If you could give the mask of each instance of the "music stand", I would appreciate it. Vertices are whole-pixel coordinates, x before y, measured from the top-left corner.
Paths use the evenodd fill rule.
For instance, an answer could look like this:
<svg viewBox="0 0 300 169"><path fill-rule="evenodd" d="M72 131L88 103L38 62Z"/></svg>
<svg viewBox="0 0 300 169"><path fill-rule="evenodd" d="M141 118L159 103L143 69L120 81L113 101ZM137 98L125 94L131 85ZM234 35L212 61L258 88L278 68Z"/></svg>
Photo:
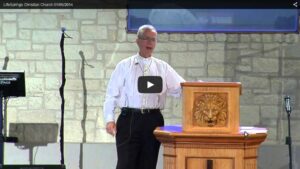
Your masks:
<svg viewBox="0 0 300 169"><path fill-rule="evenodd" d="M6 138L3 134L3 106L4 108L3 101L4 99L10 97L25 97L26 94L25 89L25 72L23 71L13 71L1 70L0 73L0 131L1 135L0 136L0 151L1 155L0 162L0 166L2 166L4 162L4 142L10 138ZM14 139L12 140L16 140L18 139Z"/></svg>

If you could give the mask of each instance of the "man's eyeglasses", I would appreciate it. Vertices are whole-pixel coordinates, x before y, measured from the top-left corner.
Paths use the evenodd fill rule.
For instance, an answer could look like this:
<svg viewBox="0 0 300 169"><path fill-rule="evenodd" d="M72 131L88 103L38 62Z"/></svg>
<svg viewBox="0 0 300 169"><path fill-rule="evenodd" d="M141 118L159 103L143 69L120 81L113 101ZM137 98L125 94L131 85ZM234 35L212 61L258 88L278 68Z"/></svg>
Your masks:
<svg viewBox="0 0 300 169"><path fill-rule="evenodd" d="M145 40L151 42L156 42L156 38L144 37L141 36L137 38L140 38L138 39Z"/></svg>

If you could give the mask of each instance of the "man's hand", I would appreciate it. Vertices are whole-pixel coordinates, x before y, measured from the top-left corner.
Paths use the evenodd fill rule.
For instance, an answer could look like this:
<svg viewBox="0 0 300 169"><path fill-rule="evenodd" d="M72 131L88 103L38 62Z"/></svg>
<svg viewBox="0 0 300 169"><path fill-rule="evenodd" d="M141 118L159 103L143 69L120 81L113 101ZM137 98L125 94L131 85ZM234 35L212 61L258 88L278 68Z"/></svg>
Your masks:
<svg viewBox="0 0 300 169"><path fill-rule="evenodd" d="M110 121L112 122L108 122L106 125L106 129L107 133L111 134L113 136L117 135L116 134L116 125L114 121Z"/></svg>

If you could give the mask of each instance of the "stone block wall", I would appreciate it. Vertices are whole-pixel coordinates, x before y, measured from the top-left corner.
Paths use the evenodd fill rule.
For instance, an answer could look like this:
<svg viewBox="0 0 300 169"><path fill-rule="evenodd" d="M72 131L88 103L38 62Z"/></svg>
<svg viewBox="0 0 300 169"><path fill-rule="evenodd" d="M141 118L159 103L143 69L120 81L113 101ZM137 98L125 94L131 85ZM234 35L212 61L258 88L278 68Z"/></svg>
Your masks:
<svg viewBox="0 0 300 169"><path fill-rule="evenodd" d="M61 27L65 27L70 38L65 39L66 73L67 80L65 88L65 142L114 142L114 138L106 134L103 122L102 109L107 84L115 65L122 59L137 53L135 42L136 34L126 33L126 21L127 11L123 9L74 10L68 9L61 10L53 9L44 10L36 9L5 10L0 9L0 23L1 27L0 40L0 64L4 65L5 57L9 58L6 70L26 70L26 98L12 98L8 101L7 118L7 132L9 128L9 123L60 123L60 106L61 102L58 90L61 84L61 56L59 44L61 36ZM181 75L188 81L195 81L200 79L206 81L242 81L241 112L241 125L268 127L269 133L267 144L284 144L284 140L287 133L287 121L283 101L284 95L290 95L292 99L293 112L292 117L292 129L293 139L296 144L300 143L300 109L299 105L300 93L300 46L298 34L254 34L194 33L160 33L158 37L158 44L154 55L168 62ZM181 100L169 98L164 113L166 125L175 124L181 124Z"/></svg>

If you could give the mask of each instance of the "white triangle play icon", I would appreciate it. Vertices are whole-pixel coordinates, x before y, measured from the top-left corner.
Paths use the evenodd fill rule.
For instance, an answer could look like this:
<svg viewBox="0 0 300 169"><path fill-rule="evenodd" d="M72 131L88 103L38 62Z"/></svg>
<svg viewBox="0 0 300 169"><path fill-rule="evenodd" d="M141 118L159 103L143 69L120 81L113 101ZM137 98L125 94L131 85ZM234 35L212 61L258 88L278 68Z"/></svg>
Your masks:
<svg viewBox="0 0 300 169"><path fill-rule="evenodd" d="M154 84L148 81L147 82L147 88L149 88L153 86L154 86Z"/></svg>

